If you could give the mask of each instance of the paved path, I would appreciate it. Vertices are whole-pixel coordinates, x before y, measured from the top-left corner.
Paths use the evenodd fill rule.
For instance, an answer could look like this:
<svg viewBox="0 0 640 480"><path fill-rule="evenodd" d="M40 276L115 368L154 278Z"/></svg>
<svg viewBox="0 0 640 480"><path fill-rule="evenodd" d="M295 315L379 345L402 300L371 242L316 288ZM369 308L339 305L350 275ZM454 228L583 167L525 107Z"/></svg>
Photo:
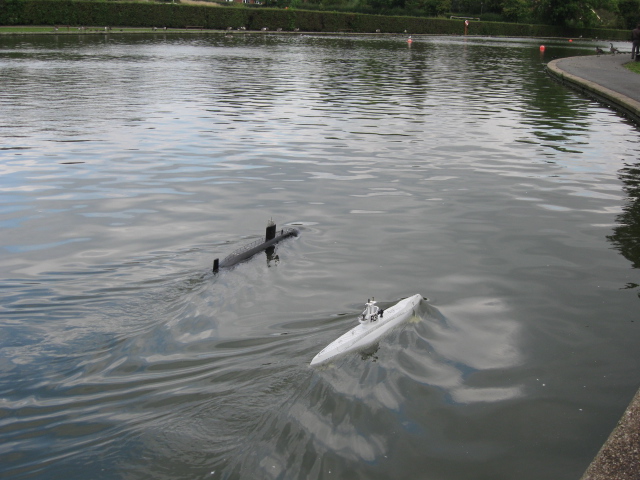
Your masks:
<svg viewBox="0 0 640 480"><path fill-rule="evenodd" d="M640 124L640 75L632 72L625 68L624 64L631 61L629 53L616 55L606 54L604 55L592 55L559 59L553 60L547 64L547 70L550 75L562 83L615 108L635 121Z"/></svg>
<svg viewBox="0 0 640 480"><path fill-rule="evenodd" d="M547 66L548 73L559 81L615 108L640 124L640 75L627 70L623 65L631 60L629 54L612 55L608 54L564 58L551 61ZM583 476L581 480L640 480L640 389L633 399L617 425Z"/></svg>
<svg viewBox="0 0 640 480"><path fill-rule="evenodd" d="M640 480L640 390L639 390L617 425L584 474L581 480Z"/></svg>

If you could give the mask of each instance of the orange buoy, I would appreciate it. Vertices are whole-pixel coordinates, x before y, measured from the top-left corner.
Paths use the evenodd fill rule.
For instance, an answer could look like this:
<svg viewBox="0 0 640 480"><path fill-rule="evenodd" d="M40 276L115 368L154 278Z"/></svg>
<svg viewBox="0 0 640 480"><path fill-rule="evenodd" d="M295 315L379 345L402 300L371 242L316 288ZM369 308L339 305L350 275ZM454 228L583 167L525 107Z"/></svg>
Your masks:
<svg viewBox="0 0 640 480"><path fill-rule="evenodd" d="M413 41L410 35L409 38L408 37L407 41L410 45Z"/></svg>

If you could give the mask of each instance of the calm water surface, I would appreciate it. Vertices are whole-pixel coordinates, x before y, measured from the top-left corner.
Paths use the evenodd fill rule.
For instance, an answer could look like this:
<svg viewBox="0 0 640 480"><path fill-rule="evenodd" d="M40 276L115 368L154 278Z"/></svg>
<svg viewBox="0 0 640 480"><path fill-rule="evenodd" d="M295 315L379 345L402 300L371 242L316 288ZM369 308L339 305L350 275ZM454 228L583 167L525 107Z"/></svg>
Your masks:
<svg viewBox="0 0 640 480"><path fill-rule="evenodd" d="M408 46L404 37L236 36L102 36L0 37L0 475L7 478L182 479L206 478L499 480L578 479L608 435L639 386L640 146L637 127L615 113L552 82L542 68L553 57L592 53L594 43L550 42L541 57L538 40L423 37ZM374 295L383 307L416 292L425 297L418 317L387 337L373 351L347 356L324 369L311 369L308 362L325 345L353 326L365 300ZM280 245L271 261L263 255L216 276L210 274L211 261L262 235L270 217L280 226L297 225L302 235Z"/></svg>

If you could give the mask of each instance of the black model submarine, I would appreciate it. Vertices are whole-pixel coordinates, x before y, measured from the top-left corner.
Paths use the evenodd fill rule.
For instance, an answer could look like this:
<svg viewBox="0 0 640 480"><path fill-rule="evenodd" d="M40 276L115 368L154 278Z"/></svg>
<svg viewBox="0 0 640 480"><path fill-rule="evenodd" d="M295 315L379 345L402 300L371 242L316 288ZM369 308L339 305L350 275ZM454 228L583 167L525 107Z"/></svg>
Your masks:
<svg viewBox="0 0 640 480"><path fill-rule="evenodd" d="M216 273L222 268L226 268L231 267L241 262L250 258L261 251L273 251L276 244L285 239L290 237L299 235L299 230L294 228L287 227L277 231L275 223L271 219L267 226L264 240L259 239L236 250L226 257L221 262L217 257L213 262L213 272Z"/></svg>

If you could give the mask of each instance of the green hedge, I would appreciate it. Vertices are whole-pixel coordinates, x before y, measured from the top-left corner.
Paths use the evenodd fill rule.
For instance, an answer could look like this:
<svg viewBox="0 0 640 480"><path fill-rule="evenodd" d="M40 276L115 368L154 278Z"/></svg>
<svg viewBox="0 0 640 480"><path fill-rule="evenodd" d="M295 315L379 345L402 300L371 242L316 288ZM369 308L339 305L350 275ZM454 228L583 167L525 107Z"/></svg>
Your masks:
<svg viewBox="0 0 640 480"><path fill-rule="evenodd" d="M69 25L137 27L154 27L183 28L187 26L201 26L208 29L220 29L245 27L250 30L259 30L266 27L270 30L293 30L298 27L301 31L318 32L339 32L372 33L378 30L384 33L401 33L405 31L412 34L463 34L463 21L438 18L368 15L364 14L263 8L247 8L240 6L201 6L167 3L64 0L0 0L0 25ZM628 40L628 31L596 29L570 29L554 26L472 21L469 28L469 34L489 36L566 37L604 38L618 40Z"/></svg>

